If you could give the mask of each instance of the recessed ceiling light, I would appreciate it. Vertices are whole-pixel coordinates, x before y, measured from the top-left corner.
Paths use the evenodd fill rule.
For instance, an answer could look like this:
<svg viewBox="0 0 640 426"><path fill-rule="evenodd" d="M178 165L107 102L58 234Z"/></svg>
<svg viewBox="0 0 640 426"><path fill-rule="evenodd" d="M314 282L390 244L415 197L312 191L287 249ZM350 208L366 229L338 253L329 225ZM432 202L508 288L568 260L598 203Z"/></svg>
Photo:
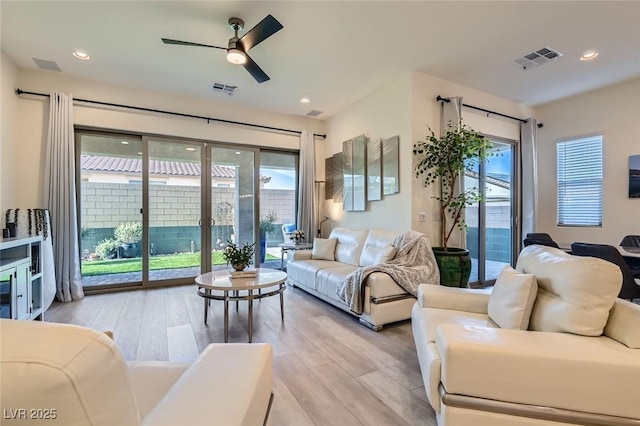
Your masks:
<svg viewBox="0 0 640 426"><path fill-rule="evenodd" d="M587 52L586 50L580 58L581 61L587 61L595 59L598 55L598 52L594 50L588 50Z"/></svg>
<svg viewBox="0 0 640 426"><path fill-rule="evenodd" d="M188 147L184 149L186 149L186 151L195 151L196 149L192 147Z"/></svg>
<svg viewBox="0 0 640 426"><path fill-rule="evenodd" d="M235 153L236 155L240 155L242 153L240 151L236 151Z"/></svg>
<svg viewBox="0 0 640 426"><path fill-rule="evenodd" d="M129 143L128 141L121 141L121 144L126 145L130 144Z"/></svg>
<svg viewBox="0 0 640 426"><path fill-rule="evenodd" d="M302 98L298 101L303 104L307 104L310 103L310 99L305 97Z"/></svg>
<svg viewBox="0 0 640 426"><path fill-rule="evenodd" d="M72 52L72 53L75 58L82 60L88 60L90 59L90 55L86 52L82 50L78 49L77 49Z"/></svg>
<svg viewBox="0 0 640 426"><path fill-rule="evenodd" d="M137 152L137 155L141 155L144 153L140 152Z"/></svg>

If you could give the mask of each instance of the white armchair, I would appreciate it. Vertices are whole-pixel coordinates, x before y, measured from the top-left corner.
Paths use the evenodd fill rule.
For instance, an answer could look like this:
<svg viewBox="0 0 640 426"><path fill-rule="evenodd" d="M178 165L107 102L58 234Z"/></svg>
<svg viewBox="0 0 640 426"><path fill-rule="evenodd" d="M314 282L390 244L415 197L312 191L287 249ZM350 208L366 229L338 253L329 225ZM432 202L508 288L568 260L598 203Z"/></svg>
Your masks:
<svg viewBox="0 0 640 426"><path fill-rule="evenodd" d="M80 425L112 426L137 425L264 425L271 402L272 349L268 344L210 344L192 364L164 362L135 362L127 365L114 342L105 334L77 326L48 323L7 320L0 320L2 351L0 355L0 367L2 407L8 415L33 421L38 418L45 424L69 426Z"/></svg>

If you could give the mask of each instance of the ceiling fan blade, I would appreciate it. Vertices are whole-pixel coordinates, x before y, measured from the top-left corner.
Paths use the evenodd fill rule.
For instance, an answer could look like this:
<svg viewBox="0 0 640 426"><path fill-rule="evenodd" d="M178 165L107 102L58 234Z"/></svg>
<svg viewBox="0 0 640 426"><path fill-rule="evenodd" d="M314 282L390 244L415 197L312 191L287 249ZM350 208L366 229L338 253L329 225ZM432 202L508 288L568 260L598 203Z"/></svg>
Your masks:
<svg viewBox="0 0 640 426"><path fill-rule="evenodd" d="M258 83L262 83L271 79L267 75L249 56L245 54L246 56L246 62L243 66L252 76Z"/></svg>
<svg viewBox="0 0 640 426"><path fill-rule="evenodd" d="M190 42L171 39L163 38L160 39L166 44L179 45L189 46L213 48L226 50L228 48L224 47L216 46L197 43Z"/></svg>
<svg viewBox="0 0 640 426"><path fill-rule="evenodd" d="M261 21L245 34L240 40L240 42L245 52L248 51L284 27L276 18L269 14Z"/></svg>

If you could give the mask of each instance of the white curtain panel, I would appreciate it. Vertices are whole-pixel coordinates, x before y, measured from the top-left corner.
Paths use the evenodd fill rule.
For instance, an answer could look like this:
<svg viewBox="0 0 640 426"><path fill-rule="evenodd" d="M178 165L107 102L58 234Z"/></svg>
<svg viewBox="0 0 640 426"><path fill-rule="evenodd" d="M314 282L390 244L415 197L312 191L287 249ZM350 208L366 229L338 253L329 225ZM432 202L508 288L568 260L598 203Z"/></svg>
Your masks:
<svg viewBox="0 0 640 426"><path fill-rule="evenodd" d="M454 128L461 126L462 121L462 117L463 97L451 97L449 102L442 102L441 125L441 133L442 135L448 128L450 122ZM467 244L466 237L466 232L462 232L458 229L455 229L450 240L450 245L462 248L466 248ZM457 190L458 194L464 187L464 175L461 175L458 181ZM440 244L444 244L442 240Z"/></svg>
<svg viewBox="0 0 640 426"><path fill-rule="evenodd" d="M522 232L521 237L526 235L527 233L536 232L537 220L538 190L537 174L536 147L537 119L532 118L528 118L526 123L521 123L520 134L521 132L520 150L522 181L522 192L521 196L522 204Z"/></svg>
<svg viewBox="0 0 640 426"><path fill-rule="evenodd" d="M44 189L45 205L50 211L51 219L53 250L56 275L56 293L57 299L63 302L70 302L84 297L81 281L77 227L75 167L74 156L73 101L72 96L64 93L51 92L50 97L49 125L45 164L45 176Z"/></svg>
<svg viewBox="0 0 640 426"><path fill-rule="evenodd" d="M303 230L305 234L305 239L308 243L313 241L316 220L315 215L316 208L314 204L316 199L315 190L315 145L314 136L312 131L305 130L301 132L300 143L300 160L299 179L298 202L297 228Z"/></svg>

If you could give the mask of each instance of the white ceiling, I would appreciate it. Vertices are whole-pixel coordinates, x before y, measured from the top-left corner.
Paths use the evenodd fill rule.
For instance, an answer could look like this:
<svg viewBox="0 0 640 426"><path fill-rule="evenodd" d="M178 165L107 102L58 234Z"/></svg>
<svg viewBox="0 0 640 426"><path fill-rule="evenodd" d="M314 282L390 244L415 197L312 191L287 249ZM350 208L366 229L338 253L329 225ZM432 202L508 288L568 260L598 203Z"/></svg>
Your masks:
<svg viewBox="0 0 640 426"><path fill-rule="evenodd" d="M319 119L327 118L404 72L416 70L518 102L535 105L640 76L640 2L586 1L444 2L354 1L305 1L161 2L157 1L119 2L1 1L1 48L19 68L37 68L32 58L52 60L68 75L194 97L221 100L283 113L303 115L313 109L324 111ZM272 79L260 85L241 67L226 62L224 50L164 45L161 37L225 46L232 34L226 24L229 16L241 17L250 29L268 14L273 14L285 28L249 52L251 56ZM544 46L550 46L564 54L563 58L524 72L512 60ZM233 96L214 93L210 88L215 81L240 87ZM601 55L593 62L581 62L578 58L586 50L596 48ZM75 48L85 49L93 58L89 61L79 61L70 55ZM298 101L303 95L312 99L310 104L302 105Z"/></svg>

